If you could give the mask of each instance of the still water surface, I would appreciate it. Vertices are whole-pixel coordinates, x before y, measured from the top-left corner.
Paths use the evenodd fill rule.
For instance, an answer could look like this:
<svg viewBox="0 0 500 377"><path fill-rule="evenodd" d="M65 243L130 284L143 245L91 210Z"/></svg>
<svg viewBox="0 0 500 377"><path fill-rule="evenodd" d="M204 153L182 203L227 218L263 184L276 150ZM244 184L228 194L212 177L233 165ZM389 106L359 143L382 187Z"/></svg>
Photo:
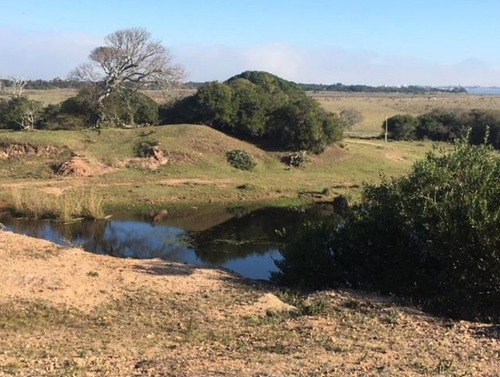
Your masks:
<svg viewBox="0 0 500 377"><path fill-rule="evenodd" d="M118 257L143 259L160 258L167 260L204 266L220 266L231 270L251 279L269 279L271 272L278 271L273 261L281 257L280 251L285 241L295 234L302 223L312 216L314 211L268 208L253 210L242 208L211 208L201 209L194 208L171 213L161 223L152 223L146 216L121 214L114 215L112 220L104 221L80 221L68 224L51 221L33 221L4 217L0 221L7 226L6 230L52 241L61 245L79 246L90 252Z"/></svg>

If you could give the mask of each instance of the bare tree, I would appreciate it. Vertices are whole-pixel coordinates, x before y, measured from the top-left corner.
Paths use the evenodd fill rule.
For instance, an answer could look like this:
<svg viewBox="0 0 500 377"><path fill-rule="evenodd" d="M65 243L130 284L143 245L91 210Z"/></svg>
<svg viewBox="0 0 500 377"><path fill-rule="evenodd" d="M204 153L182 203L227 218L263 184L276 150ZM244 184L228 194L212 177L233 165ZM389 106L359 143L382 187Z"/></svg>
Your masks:
<svg viewBox="0 0 500 377"><path fill-rule="evenodd" d="M174 64L169 50L165 48L161 42L153 41L149 32L142 28L132 28L117 31L105 37L105 46L96 47L89 55L90 62L82 64L70 74L72 78L91 82L97 84L98 88L97 101L97 108L102 111L104 99L114 92L119 92L125 88L151 88L168 90L178 85L183 77L183 69L179 66Z"/></svg>
<svg viewBox="0 0 500 377"><path fill-rule="evenodd" d="M0 82L0 92L1 92L14 99L18 99L22 97L25 87L27 84L27 80L22 78L18 78L12 77L7 80L8 85L3 85L3 88Z"/></svg>

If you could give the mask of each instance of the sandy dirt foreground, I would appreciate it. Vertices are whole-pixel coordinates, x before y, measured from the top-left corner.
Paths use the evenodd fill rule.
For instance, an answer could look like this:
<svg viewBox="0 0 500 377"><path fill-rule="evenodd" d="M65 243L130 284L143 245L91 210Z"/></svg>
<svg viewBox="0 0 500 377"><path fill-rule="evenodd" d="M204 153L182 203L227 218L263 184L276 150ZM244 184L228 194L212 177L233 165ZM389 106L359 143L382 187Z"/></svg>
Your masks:
<svg viewBox="0 0 500 377"><path fill-rule="evenodd" d="M415 310L398 306L385 299L347 291L320 292L306 297L281 292L217 269L207 269L155 260L145 261L127 260L90 254L78 249L62 248L45 241L0 231L0 376L327 376L500 376L500 326L439 319Z"/></svg>

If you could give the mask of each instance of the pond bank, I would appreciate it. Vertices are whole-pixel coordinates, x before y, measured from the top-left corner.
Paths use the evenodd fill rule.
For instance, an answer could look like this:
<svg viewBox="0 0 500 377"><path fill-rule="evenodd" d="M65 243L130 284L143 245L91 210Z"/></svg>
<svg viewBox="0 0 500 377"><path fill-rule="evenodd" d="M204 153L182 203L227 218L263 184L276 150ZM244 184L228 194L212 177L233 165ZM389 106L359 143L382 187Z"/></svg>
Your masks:
<svg viewBox="0 0 500 377"><path fill-rule="evenodd" d="M180 376L219 375L233 376L324 375L340 376L403 375L448 375L499 376L500 341L497 327L462 321L445 321L411 309L403 308L379 297L346 291L319 292L307 297L281 292L270 286L243 279L224 271L162 261L120 259L87 253L79 249L59 247L49 242L0 231L0 375L57 375L93 376L154 375ZM299 309L292 315L282 301L295 305Z"/></svg>

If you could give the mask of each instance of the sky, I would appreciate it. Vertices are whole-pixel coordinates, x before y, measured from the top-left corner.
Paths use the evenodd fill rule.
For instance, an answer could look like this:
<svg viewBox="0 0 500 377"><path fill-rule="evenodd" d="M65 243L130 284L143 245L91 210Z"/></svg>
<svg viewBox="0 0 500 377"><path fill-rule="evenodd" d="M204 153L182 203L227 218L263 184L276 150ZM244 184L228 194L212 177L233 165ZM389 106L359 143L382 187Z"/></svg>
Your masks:
<svg viewBox="0 0 500 377"><path fill-rule="evenodd" d="M500 49L497 42L500 31L500 1L496 0L207 0L43 0L0 0L0 78L15 77L33 79L65 78L74 67L86 61L91 50L103 44L104 36L122 28L143 27L170 50L176 62L185 68L187 81L222 81L245 70L261 70L270 72L289 80L303 83L389 85L425 85L500 86Z"/></svg>

